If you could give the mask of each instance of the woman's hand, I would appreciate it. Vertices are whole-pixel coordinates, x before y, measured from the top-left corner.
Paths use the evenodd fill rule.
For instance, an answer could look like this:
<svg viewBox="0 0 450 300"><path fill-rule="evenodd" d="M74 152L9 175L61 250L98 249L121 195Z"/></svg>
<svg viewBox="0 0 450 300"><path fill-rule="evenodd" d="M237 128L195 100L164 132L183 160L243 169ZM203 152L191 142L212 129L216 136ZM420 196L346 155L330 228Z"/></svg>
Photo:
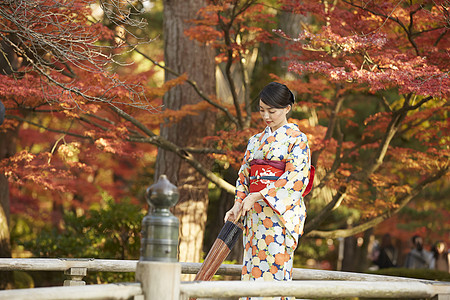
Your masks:
<svg viewBox="0 0 450 300"><path fill-rule="evenodd" d="M242 203L240 202L235 202L233 207L227 212L226 213L224 218L224 222L231 218L231 221L234 221L236 218L238 214L241 210L242 206Z"/></svg>
<svg viewBox="0 0 450 300"><path fill-rule="evenodd" d="M261 193L257 192L258 193L251 193L246 196L242 202L242 203L239 202L235 202L234 206L225 214L224 220L225 222L231 218L231 220L235 220L238 215L241 211L241 215L245 215L246 212L250 210L257 201L262 199L264 198Z"/></svg>
<svg viewBox="0 0 450 300"><path fill-rule="evenodd" d="M242 203L242 213L244 214L252 208L255 203L259 200L263 199L263 197L261 193L257 192L255 193L251 193L247 195L244 199Z"/></svg>

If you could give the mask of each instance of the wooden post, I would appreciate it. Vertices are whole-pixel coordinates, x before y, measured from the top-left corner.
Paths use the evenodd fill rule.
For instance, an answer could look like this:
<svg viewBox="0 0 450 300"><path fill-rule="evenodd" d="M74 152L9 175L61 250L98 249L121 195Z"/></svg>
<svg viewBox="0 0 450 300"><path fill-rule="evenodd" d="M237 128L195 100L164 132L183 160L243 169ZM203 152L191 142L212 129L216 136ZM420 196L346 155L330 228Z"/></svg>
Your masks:
<svg viewBox="0 0 450 300"><path fill-rule="evenodd" d="M146 300L158 300L162 299L169 300L178 300L180 296L180 286L181 264L177 262L173 263L169 262L143 261L139 261L137 265L136 274L136 280L141 283L143 293Z"/></svg>
<svg viewBox="0 0 450 300"><path fill-rule="evenodd" d="M70 279L64 281L64 286L75 286L86 285L85 281L81 280L87 275L87 268L81 267L73 267L64 271L64 274L69 276Z"/></svg>

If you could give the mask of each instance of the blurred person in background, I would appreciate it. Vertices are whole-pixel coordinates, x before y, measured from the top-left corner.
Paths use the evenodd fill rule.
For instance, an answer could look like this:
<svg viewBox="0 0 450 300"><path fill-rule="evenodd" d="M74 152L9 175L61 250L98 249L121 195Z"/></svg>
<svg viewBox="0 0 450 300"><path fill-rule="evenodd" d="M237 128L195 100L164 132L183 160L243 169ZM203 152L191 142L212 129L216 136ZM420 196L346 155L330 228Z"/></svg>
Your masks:
<svg viewBox="0 0 450 300"><path fill-rule="evenodd" d="M433 255L433 257L431 267L434 269L441 271L450 272L450 261L449 257L450 255L448 251L446 251L446 246L444 242L442 241L437 241L433 246L431 250Z"/></svg>
<svg viewBox="0 0 450 300"><path fill-rule="evenodd" d="M384 268L388 268L397 267L397 263L398 253L397 249L393 246L392 241L390 234L386 233L387 234L384 234L382 238L381 243L379 250L379 252L374 262L380 269Z"/></svg>
<svg viewBox="0 0 450 300"><path fill-rule="evenodd" d="M432 269L433 254L425 249L424 250L423 243L423 238L418 235L414 235L411 240L413 245L413 247L406 257L405 264L405 268L414 269Z"/></svg>

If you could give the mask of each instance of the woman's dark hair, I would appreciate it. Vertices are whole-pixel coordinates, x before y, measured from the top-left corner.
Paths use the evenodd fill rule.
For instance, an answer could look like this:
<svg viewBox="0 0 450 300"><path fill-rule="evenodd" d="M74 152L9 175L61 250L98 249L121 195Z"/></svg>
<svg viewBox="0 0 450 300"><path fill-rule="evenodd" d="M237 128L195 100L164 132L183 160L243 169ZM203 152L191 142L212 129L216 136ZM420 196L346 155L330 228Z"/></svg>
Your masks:
<svg viewBox="0 0 450 300"><path fill-rule="evenodd" d="M411 240L414 246L416 244L416 240L422 237L418 235L414 235L411 239Z"/></svg>
<svg viewBox="0 0 450 300"><path fill-rule="evenodd" d="M276 108L284 108L290 105L292 106L295 102L295 98L293 94L287 86L283 84L275 82L271 82L263 88L260 93L259 97L263 103L271 107Z"/></svg>
<svg viewBox="0 0 450 300"><path fill-rule="evenodd" d="M380 247L382 248L386 248L394 246L392 245L392 241L391 236L389 233L385 233L387 234L384 234L382 238Z"/></svg>

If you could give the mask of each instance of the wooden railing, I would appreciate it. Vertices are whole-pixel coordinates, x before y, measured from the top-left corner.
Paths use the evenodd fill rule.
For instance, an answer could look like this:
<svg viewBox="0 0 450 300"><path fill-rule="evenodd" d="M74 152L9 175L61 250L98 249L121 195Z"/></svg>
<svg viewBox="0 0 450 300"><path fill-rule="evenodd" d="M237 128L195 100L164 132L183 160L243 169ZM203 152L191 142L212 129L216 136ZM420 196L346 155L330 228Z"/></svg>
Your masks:
<svg viewBox="0 0 450 300"><path fill-rule="evenodd" d="M187 274L196 274L202 264L196 263L164 263L150 262L149 270L163 283L162 290L174 292L174 297L166 297L162 299L186 299L190 297L205 298L236 298L240 296L260 296L273 297L287 295L302 298L328 298L351 297L393 298L431 298L439 300L450 300L450 283L378 275L308 269L293 269L293 282L244 282L240 281L180 282L180 273ZM0 300L21 299L45 300L68 299L123 299L146 300L158 299L151 295L146 281L133 283L94 285L84 285L83 277L89 272L105 271L110 272L135 272L138 265L143 263L136 260L67 259L12 259L2 258L0 262L0 271L61 271L70 277L64 284L71 286L12 290L0 291ZM239 276L241 271L241 265L222 265L216 274ZM172 268L166 275L164 271L168 267ZM173 273L173 267L180 268ZM167 274L169 280L164 279Z"/></svg>

